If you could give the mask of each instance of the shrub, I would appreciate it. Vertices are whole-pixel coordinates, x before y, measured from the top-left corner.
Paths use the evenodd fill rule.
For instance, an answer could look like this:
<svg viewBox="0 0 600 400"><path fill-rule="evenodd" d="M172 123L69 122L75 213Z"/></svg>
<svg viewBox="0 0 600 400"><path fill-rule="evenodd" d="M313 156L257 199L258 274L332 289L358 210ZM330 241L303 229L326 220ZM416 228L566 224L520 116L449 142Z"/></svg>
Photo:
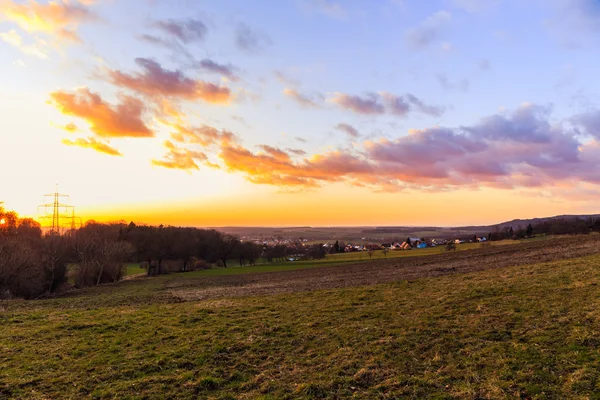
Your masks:
<svg viewBox="0 0 600 400"><path fill-rule="evenodd" d="M18 297L31 298L36 297L45 292L45 280L46 275L38 253L33 246L26 241L18 237L8 237L4 236L0 238L0 296L5 298Z"/></svg>
<svg viewBox="0 0 600 400"><path fill-rule="evenodd" d="M194 270L202 270L211 269L211 266L207 261L203 260L196 260L193 267Z"/></svg>

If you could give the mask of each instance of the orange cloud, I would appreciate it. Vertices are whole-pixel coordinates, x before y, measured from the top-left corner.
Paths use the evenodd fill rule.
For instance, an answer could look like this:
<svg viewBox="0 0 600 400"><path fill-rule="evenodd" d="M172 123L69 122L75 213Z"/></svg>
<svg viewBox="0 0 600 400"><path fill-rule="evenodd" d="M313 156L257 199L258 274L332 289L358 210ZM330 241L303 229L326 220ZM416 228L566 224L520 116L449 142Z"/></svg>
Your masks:
<svg viewBox="0 0 600 400"><path fill-rule="evenodd" d="M50 1L46 3L42 3L32 0L27 3L18 3L12 0L0 0L0 19L4 19L15 23L24 30L31 33L36 32L41 32L55 37L61 39L71 41L81 41L76 32L78 25L82 22L89 21L97 19L97 16L85 6L91 4L90 0L76 3L65 0Z"/></svg>
<svg viewBox="0 0 600 400"><path fill-rule="evenodd" d="M81 131L77 125L75 123L71 122L65 125L55 125L53 122L52 125L67 132L71 133L75 133Z"/></svg>
<svg viewBox="0 0 600 400"><path fill-rule="evenodd" d="M222 87L212 83L194 79L187 77L181 70L170 71L163 68L160 64L153 60L148 59L138 58L135 62L144 70L141 73L129 74L118 71L110 71L109 74L112 83L121 87L125 87L133 91L153 97L172 97L189 101L198 100L202 100L208 103L221 104L226 104L230 102L232 97L230 89L226 87Z"/></svg>
<svg viewBox="0 0 600 400"><path fill-rule="evenodd" d="M86 88L82 88L72 93L58 91L50 94L50 101L59 111L65 115L78 117L84 119L90 126L91 131L101 137L154 137L154 132L149 129L141 119L145 108L143 102L138 99L122 95L120 104L113 106L107 103L97 94Z"/></svg>
<svg viewBox="0 0 600 400"><path fill-rule="evenodd" d="M122 154L116 149L107 144L100 142L96 141L93 137L86 138L88 139L78 138L74 141L67 139L63 139L62 143L69 146L75 146L92 149L98 152L114 156L122 156Z"/></svg>
<svg viewBox="0 0 600 400"><path fill-rule="evenodd" d="M231 132L224 130L220 130L208 125L204 125L196 127L187 127L179 123L170 123L166 121L161 121L166 125L173 130L170 138L179 143L188 144L196 144L205 147L220 143L227 144L237 141L237 137Z"/></svg>
<svg viewBox="0 0 600 400"><path fill-rule="evenodd" d="M188 171L191 170L199 170L198 162L214 168L219 168L218 165L210 163L206 155L201 152L178 147L173 143L165 140L164 145L168 150L168 152L165 156L165 160L152 160L151 163L156 166L172 169L179 169Z"/></svg>
<svg viewBox="0 0 600 400"><path fill-rule="evenodd" d="M219 156L230 172L240 172L245 174L246 178L253 183L268 184L282 186L294 186L317 187L323 182L330 182L346 178L358 180L362 176L368 176L374 172L370 164L366 161L354 155L337 151L330 152L320 155L316 155L309 159L305 158L297 162L293 162L288 153L280 149L265 145L260 146L264 153L256 154L239 145L223 145Z"/></svg>

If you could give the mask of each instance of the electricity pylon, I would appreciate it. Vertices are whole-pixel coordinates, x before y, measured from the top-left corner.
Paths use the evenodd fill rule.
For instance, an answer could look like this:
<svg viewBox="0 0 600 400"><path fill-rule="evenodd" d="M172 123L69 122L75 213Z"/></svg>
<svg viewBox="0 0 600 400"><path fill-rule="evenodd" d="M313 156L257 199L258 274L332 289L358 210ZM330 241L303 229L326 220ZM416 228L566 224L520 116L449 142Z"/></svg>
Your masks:
<svg viewBox="0 0 600 400"><path fill-rule="evenodd" d="M38 213L41 206L42 208L43 206L45 215L39 218L44 219L51 219L52 223L50 233L54 235L60 235L61 231L61 220L70 219L71 221L71 229L75 229L75 219L74 206L67 204L62 204L60 201L61 198L69 198L69 195L58 193L58 187L54 193L44 195L44 197L49 197L53 199L52 203L42 204L38 206ZM47 213L50 207L52 210L52 214ZM71 216L66 215L70 209L71 213ZM64 212L61 215L61 210Z"/></svg>

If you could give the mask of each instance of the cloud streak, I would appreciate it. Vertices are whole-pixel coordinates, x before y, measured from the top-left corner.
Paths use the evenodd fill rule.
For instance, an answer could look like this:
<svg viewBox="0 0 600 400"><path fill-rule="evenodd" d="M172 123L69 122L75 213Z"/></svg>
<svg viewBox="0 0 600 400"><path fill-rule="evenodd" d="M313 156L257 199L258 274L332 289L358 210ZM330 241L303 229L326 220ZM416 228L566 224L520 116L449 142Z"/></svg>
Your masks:
<svg viewBox="0 0 600 400"><path fill-rule="evenodd" d="M294 89L286 88L282 91L286 96L292 99L303 108L320 108L320 105L310 96L300 93Z"/></svg>
<svg viewBox="0 0 600 400"><path fill-rule="evenodd" d="M25 44L21 36L14 30L7 31L9 32L0 33L0 39L9 44L19 49L22 53L44 59L48 59L48 44L44 41L40 39L36 39L34 44Z"/></svg>
<svg viewBox="0 0 600 400"><path fill-rule="evenodd" d="M68 146L74 146L91 149L101 153L113 156L122 156L122 154L116 149L107 144L98 141L92 137L86 138L88 139L78 138L76 140L64 139L63 138L62 143Z"/></svg>
<svg viewBox="0 0 600 400"><path fill-rule="evenodd" d="M336 129L341 131L345 133L352 138L358 138L360 135L357 129L350 125L345 123L340 123L335 126Z"/></svg>
<svg viewBox="0 0 600 400"><path fill-rule="evenodd" d="M142 71L132 74L125 73L117 70L113 70L109 71L109 77L112 83L118 86L152 97L170 97L188 101L201 100L208 103L219 104L226 104L231 101L232 96L229 88L220 86L213 83L193 79L188 77L180 70L169 70L165 69L157 62L151 59L137 58L135 61Z"/></svg>
<svg viewBox="0 0 600 400"><path fill-rule="evenodd" d="M327 100L330 102L336 104L340 107L351 112L364 115L382 115L387 113L393 115L401 117L405 117L411 112L419 112L431 116L438 117L442 115L445 111L443 107L429 105L410 93L400 96L387 92L379 93L368 93L362 96L356 95L350 95L342 93L336 93Z"/></svg>
<svg viewBox="0 0 600 400"><path fill-rule="evenodd" d="M232 81L238 81L239 79L236 73L236 68L231 65L220 64L210 59L202 59L197 65L198 68L207 72L212 73L218 74Z"/></svg>
<svg viewBox="0 0 600 400"><path fill-rule="evenodd" d="M191 19L181 19L177 20L171 19L155 21L152 25L164 33L186 44L203 41L208 33L208 29L204 22L198 19L189 18Z"/></svg>

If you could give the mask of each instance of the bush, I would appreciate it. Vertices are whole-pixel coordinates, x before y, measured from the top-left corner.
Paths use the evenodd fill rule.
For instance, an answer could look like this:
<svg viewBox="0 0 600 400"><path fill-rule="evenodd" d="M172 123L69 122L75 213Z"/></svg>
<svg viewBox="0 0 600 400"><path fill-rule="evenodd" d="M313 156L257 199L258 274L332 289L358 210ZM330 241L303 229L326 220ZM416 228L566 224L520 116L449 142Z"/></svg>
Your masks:
<svg viewBox="0 0 600 400"><path fill-rule="evenodd" d="M130 243L123 241L118 241L108 232L103 231L101 227L89 225L79 231L76 240L77 263L76 278L76 287L82 287L91 286L106 283L116 282L121 279L124 274L124 262L129 259L135 251L133 247Z"/></svg>
<svg viewBox="0 0 600 400"><path fill-rule="evenodd" d="M43 293L46 289L46 275L38 253L31 244L18 237L5 237L0 237L0 296L7 298L17 297L30 298L36 297Z"/></svg>
<svg viewBox="0 0 600 400"><path fill-rule="evenodd" d="M211 269L211 265L207 262L204 260L196 260L196 261L193 266L193 269L196 270L202 270Z"/></svg>

